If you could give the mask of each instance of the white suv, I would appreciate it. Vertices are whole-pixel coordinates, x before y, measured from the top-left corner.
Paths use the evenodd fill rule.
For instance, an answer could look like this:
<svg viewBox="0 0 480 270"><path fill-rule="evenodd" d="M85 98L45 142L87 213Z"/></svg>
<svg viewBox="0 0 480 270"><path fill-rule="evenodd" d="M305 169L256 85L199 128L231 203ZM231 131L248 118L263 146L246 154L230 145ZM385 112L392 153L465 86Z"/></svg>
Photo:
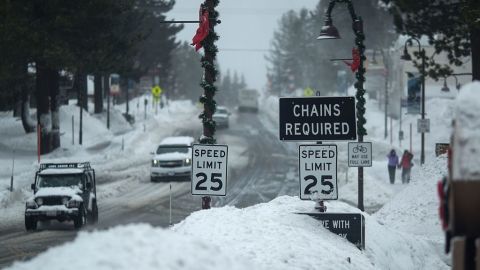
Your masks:
<svg viewBox="0 0 480 270"><path fill-rule="evenodd" d="M153 154L151 165L151 181L153 182L157 180L168 180L172 179L189 180L191 179L191 168L192 146L194 142L194 138L186 136L180 136L176 137L168 137L162 140L159 146Z"/></svg>

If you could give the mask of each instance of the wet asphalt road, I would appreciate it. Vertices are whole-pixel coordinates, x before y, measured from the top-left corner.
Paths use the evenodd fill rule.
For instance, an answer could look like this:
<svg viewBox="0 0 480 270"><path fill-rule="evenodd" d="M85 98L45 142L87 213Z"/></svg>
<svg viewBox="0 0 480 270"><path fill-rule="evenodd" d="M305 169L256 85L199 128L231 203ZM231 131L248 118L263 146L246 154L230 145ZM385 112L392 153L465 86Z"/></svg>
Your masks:
<svg viewBox="0 0 480 270"><path fill-rule="evenodd" d="M212 206L217 207L229 205L241 208L268 201L280 195L298 195L298 185L295 174L297 165L296 154L284 143L266 129L256 114L248 113L241 113L236 117L236 122L231 124L229 129L222 129L217 131L217 136L241 137L248 144L247 151L243 154L248 156L248 166L240 171L229 169L227 197L213 197ZM201 198L191 195L190 182L172 182L152 183L146 180L140 181L138 185L125 191L119 195L99 202L99 224L85 226L82 230L106 229L116 225L136 223L148 223L154 226L166 227L170 225L169 205L171 192L172 204L171 223L175 224L186 218L189 214L201 208ZM10 265L14 261L28 259L49 248L73 240L78 232L74 230L71 223L60 223L53 221L46 224L39 224L39 229L34 232L25 232L23 222L13 227L3 229L0 233L0 269ZM113 180L98 173L97 178L97 189L102 189L102 183L109 183ZM178 135L192 135L198 138L200 131L185 131L178 131ZM145 164L145 172L150 164ZM143 179L148 179L148 175L144 175Z"/></svg>

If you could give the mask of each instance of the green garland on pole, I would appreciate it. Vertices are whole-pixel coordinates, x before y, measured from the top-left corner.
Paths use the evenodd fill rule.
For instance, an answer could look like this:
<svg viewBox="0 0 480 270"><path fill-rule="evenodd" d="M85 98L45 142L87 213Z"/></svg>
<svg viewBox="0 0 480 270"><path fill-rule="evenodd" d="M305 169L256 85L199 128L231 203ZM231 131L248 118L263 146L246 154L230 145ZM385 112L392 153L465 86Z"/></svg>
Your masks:
<svg viewBox="0 0 480 270"><path fill-rule="evenodd" d="M218 90L214 84L217 80L218 72L215 66L215 60L217 55L218 49L215 43L220 37L215 33L214 28L218 21L219 14L214 8L219 4L219 0L205 0L201 7L208 9L210 30L208 35L201 43L205 53L201 60L201 64L204 69L204 75L200 86L204 89L204 93L199 100L204 106L204 110L198 117L202 119L203 129L203 134L199 141L202 144L215 144L216 142L214 136L216 129L216 124L212 117L213 114L216 110L216 103L213 98Z"/></svg>
<svg viewBox="0 0 480 270"><path fill-rule="evenodd" d="M366 108L365 110L366 101L364 95L366 92L363 86L365 81L365 75L366 70L363 64L366 59L364 52L365 52L365 47L363 43L365 36L362 31L356 30L355 33L355 43L359 51L361 59L361 64L356 74L356 78L357 80L354 85L357 90L356 93L357 105L356 103L357 115L357 127L358 129L357 134L362 137L368 134L365 128L366 121L365 116ZM359 16L358 19L361 23L361 19Z"/></svg>

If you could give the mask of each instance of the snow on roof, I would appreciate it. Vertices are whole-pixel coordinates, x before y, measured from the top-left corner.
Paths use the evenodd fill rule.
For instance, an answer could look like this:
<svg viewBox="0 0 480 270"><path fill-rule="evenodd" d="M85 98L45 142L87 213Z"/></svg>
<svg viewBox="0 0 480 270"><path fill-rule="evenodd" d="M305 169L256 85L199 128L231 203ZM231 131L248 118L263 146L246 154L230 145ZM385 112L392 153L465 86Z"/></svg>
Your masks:
<svg viewBox="0 0 480 270"><path fill-rule="evenodd" d="M178 136L174 137L167 137L162 140L160 144L161 145L190 145L194 142L194 138L193 137L185 136Z"/></svg>
<svg viewBox="0 0 480 270"><path fill-rule="evenodd" d="M78 174L83 173L83 171L82 169L74 168L61 168L59 169L45 169L40 172L39 175L50 175L67 174Z"/></svg>
<svg viewBox="0 0 480 270"><path fill-rule="evenodd" d="M454 116L455 122L454 126L453 147L453 162L452 166L453 180L480 180L480 166L477 165L480 158L480 82L473 82L462 87L456 101Z"/></svg>

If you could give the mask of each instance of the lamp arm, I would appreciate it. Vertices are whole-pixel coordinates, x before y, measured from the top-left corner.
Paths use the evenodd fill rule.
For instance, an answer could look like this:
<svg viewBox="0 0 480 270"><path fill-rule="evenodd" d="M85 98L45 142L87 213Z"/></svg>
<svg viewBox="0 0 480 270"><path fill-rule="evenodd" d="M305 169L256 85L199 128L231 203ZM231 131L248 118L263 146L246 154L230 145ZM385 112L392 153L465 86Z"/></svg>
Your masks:
<svg viewBox="0 0 480 270"><path fill-rule="evenodd" d="M330 0L328 7L325 13L325 18L326 16L325 23L327 25L331 25L332 23L332 19L331 15L332 11L335 6L336 2L335 0Z"/></svg>
<svg viewBox="0 0 480 270"><path fill-rule="evenodd" d="M358 19L358 18L355 12L352 1L350 0L348 0L347 3L348 9L351 17L354 22Z"/></svg>

